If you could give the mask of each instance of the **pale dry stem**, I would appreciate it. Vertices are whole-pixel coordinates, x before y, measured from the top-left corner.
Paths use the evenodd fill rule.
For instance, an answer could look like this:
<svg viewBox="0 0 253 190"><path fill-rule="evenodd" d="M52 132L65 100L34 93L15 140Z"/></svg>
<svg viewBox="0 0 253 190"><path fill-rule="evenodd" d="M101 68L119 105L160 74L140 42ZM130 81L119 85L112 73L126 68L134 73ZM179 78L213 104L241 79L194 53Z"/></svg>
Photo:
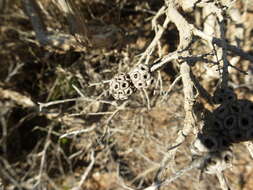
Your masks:
<svg viewBox="0 0 253 190"><path fill-rule="evenodd" d="M89 132L93 131L96 127L96 125L94 125L86 129L82 129L69 132L64 134L59 137L60 139L63 138L72 138L74 136Z"/></svg>
<svg viewBox="0 0 253 190"><path fill-rule="evenodd" d="M253 142L249 141L248 141L244 143L248 150L250 154L252 159L253 159Z"/></svg>
<svg viewBox="0 0 253 190"><path fill-rule="evenodd" d="M41 155L40 167L38 176L38 180L35 186L40 188L40 186L42 190L43 186L43 182L44 183L43 179L44 175L43 176L44 172L44 171L46 168L47 161L46 163L47 153L48 149L51 143L50 136L51 138L52 127L52 125L49 130L46 138L44 147L42 152L40 153Z"/></svg>
<svg viewBox="0 0 253 190"><path fill-rule="evenodd" d="M201 167L203 164L205 160L205 157L199 157L199 158L191 162L190 165L183 168L175 173L174 175L170 177L160 181L156 181L155 183L148 187L143 190L157 190L162 187L167 185L179 178L183 175L195 168Z"/></svg>
<svg viewBox="0 0 253 190"><path fill-rule="evenodd" d="M191 70L190 66L187 62L183 62L180 66L180 75L182 78L183 85L185 98L184 107L186 113L184 123L183 129L178 133L178 137L177 138L173 144L172 147L176 147L174 149L170 149L167 155L163 158L161 166L156 175L156 179L157 181L161 181L161 177L164 172L169 161L174 159L178 146L182 144L185 140L186 137L195 126L196 125L195 120L195 115L193 112L193 106L196 98L194 92L194 85L191 78ZM180 38L180 43L178 49L179 51L183 50L187 48L191 41L192 36L191 35L191 27L179 12L177 11L172 2L168 2L168 8L167 17L169 17L171 21L175 24L179 32ZM187 56L188 52L184 51L182 55Z"/></svg>
<svg viewBox="0 0 253 190"><path fill-rule="evenodd" d="M102 103L109 104L113 106L117 106L118 105L114 103L116 102L104 101L105 100L100 100L84 97L77 97L79 98L75 98L60 100L58 100L45 103L38 102L39 106L39 111L42 111L43 109L44 108L55 105L60 104L71 102L81 101L96 102Z"/></svg>
<svg viewBox="0 0 253 190"><path fill-rule="evenodd" d="M245 52L241 49L233 45L228 44L227 42L225 43L220 39L206 34L202 31L198 29L194 28L193 30L193 34L196 36L200 37L200 38L209 42L211 42L216 45L220 47L224 47L224 43L226 45L227 51L229 51L234 54L240 56L242 58L250 61L253 62L253 56L246 52Z"/></svg>
<svg viewBox="0 0 253 190"><path fill-rule="evenodd" d="M91 150L90 156L91 160L89 165L82 176L80 182L79 181L78 186L77 188L73 188L72 190L80 190L84 189L82 188L87 178L93 167L95 163L95 154L94 150Z"/></svg>
<svg viewBox="0 0 253 190"><path fill-rule="evenodd" d="M223 173L224 172L219 172L217 173L216 174L216 175L218 179L222 190L230 190L230 188L228 184L227 180Z"/></svg>
<svg viewBox="0 0 253 190"><path fill-rule="evenodd" d="M150 59L150 57L154 51L156 46L157 46L162 36L170 21L168 17L167 16L162 26L159 26L156 22L157 19L163 15L166 11L164 6L160 8L160 9L154 17L152 21L152 26L155 30L156 33L155 36L150 44L142 54L137 64L140 64L145 58L145 64L148 64ZM158 27L158 31L157 29Z"/></svg>

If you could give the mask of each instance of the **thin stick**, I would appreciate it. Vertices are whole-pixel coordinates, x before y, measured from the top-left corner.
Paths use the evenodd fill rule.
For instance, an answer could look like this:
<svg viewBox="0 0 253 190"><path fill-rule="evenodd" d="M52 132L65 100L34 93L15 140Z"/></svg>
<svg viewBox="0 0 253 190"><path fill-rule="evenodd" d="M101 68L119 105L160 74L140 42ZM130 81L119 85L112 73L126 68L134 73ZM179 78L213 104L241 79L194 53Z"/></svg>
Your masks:
<svg viewBox="0 0 253 190"><path fill-rule="evenodd" d="M172 83L169 88L166 92L166 96L171 92L177 83L181 80L182 76L180 75L176 77L176 78Z"/></svg>
<svg viewBox="0 0 253 190"><path fill-rule="evenodd" d="M162 175L163 172L167 169L166 167L169 161L173 160L179 146L180 145L184 142L186 137L195 126L195 116L192 110L193 110L193 106L195 101L194 89L194 85L191 78L192 72L191 74L191 69L190 65L186 62L183 62L180 66L180 74L182 78L185 99L184 104L184 108L186 113L184 121L184 125L183 129L179 132L177 139L175 141L172 146L177 147L169 151L169 153L165 156L161 162L161 166L156 175L156 181L159 181L159 179ZM176 26L179 31L180 35L180 43L178 48L179 50L187 48L191 41L191 28L189 25L187 28L188 23L187 22L183 17L175 8L173 2L169 1L168 0L168 4L169 8L167 14L167 16L171 18L170 19ZM188 56L188 55L187 51L185 51L183 56Z"/></svg>
<svg viewBox="0 0 253 190"><path fill-rule="evenodd" d="M120 111L124 109L125 109L126 105L130 102L128 101L126 101L119 106L117 108L106 121L105 123L107 127L109 123L114 116Z"/></svg>
<svg viewBox="0 0 253 190"><path fill-rule="evenodd" d="M91 83L90 82L89 87L101 85L106 84L111 82L111 80L106 80L99 82L95 83Z"/></svg>
<svg viewBox="0 0 253 190"><path fill-rule="evenodd" d="M39 111L41 112L44 107L48 107L53 105L65 103L70 102L76 101L81 99L83 98L71 98L73 99L58 100L46 103L44 103L38 102L39 106Z"/></svg>
<svg viewBox="0 0 253 190"><path fill-rule="evenodd" d="M160 182L157 182L150 186L144 189L145 190L157 190L163 186L165 186L169 184L177 179L186 173L192 170L193 169L198 167L202 165L205 159L205 157L201 157L195 160L188 166L176 172L173 176L166 179Z"/></svg>
<svg viewBox="0 0 253 190"><path fill-rule="evenodd" d="M98 112L94 113L87 113L87 115L110 115L114 113L112 112Z"/></svg>
<svg viewBox="0 0 253 190"><path fill-rule="evenodd" d="M163 27L157 27L160 29L156 30L156 27L153 26L157 26L156 21L160 16L164 14L165 10L165 6L164 6L160 8L160 9L154 17L153 24L152 22L152 27L154 27L156 32L155 36L150 44L142 54L137 64L140 64L146 57L145 64L148 64L150 57L158 43L159 43L159 41L162 36L162 35L167 27L167 26L169 23L169 19L167 16L166 18L162 26Z"/></svg>
<svg viewBox="0 0 253 190"><path fill-rule="evenodd" d="M244 143L248 150L250 154L252 159L253 159L253 142L249 141L248 141Z"/></svg>
<svg viewBox="0 0 253 190"><path fill-rule="evenodd" d="M83 189L82 187L84 183L88 176L88 175L92 169L95 163L94 149L93 151L92 149L91 153L90 158L91 156L91 161L89 165L86 170L82 176L80 181L78 185L78 188L76 189L81 190Z"/></svg>
<svg viewBox="0 0 253 190"><path fill-rule="evenodd" d="M229 63L227 59L227 45L225 39L225 22L220 9L217 11L217 15L219 22L221 36L222 50L222 54L223 66L222 71L223 69L222 76L221 87L223 88L227 88L228 84L229 77L228 66L229 68Z"/></svg>
<svg viewBox="0 0 253 190"><path fill-rule="evenodd" d="M24 65L24 63L21 63L17 62L15 66L13 65L11 65L8 69L8 74L5 80L6 83L8 83L14 75L17 75L19 71Z"/></svg>
<svg viewBox="0 0 253 190"><path fill-rule="evenodd" d="M92 127L85 129L80 130L72 131L68 133L66 133L64 134L59 137L60 139L64 138L68 137L66 138L70 138L74 136L79 135L83 133L86 133L92 131L96 128L96 125L93 125Z"/></svg>
<svg viewBox="0 0 253 190"><path fill-rule="evenodd" d="M211 43L218 45L216 46L223 47L225 43L226 47L227 45L227 50L230 51L235 54L243 58L252 62L253 62L253 56L252 56L246 52L245 52L241 49L233 45L231 45L227 43L222 42L222 40L218 38L210 36L199 30L195 28L193 30L194 35L195 35L207 41L213 42Z"/></svg>
<svg viewBox="0 0 253 190"><path fill-rule="evenodd" d="M77 101L89 101L93 102L93 101L102 103L109 104L115 106L117 106L117 103L115 102L100 100L84 97L80 97L78 98L74 98L62 100L58 100L50 102L44 103L38 102L39 106L39 111L43 111L41 110L45 107L48 107L54 105L70 102Z"/></svg>
<svg viewBox="0 0 253 190"><path fill-rule="evenodd" d="M230 190L230 188L228 184L227 180L223 173L224 172L219 172L217 173L216 174L216 175L218 179L222 190Z"/></svg>
<svg viewBox="0 0 253 190"><path fill-rule="evenodd" d="M51 142L50 138L52 130L52 125L49 130L46 138L46 142L44 146L43 150L41 154L42 154L40 165L39 175L38 178L39 182L38 180L38 185L41 185L42 182L43 172L45 168L46 162L46 155L48 148L51 143Z"/></svg>
<svg viewBox="0 0 253 190"><path fill-rule="evenodd" d="M82 97L85 97L83 93L73 84L72 86L77 93Z"/></svg>
<svg viewBox="0 0 253 190"><path fill-rule="evenodd" d="M161 61L154 65L150 68L151 72L153 72L159 69L165 64L169 62L178 58L178 53L179 52L175 51L171 53L170 53L162 58Z"/></svg>
<svg viewBox="0 0 253 190"><path fill-rule="evenodd" d="M147 92L146 89L143 89L144 94L146 98L147 103L147 107L149 111L151 109L149 97Z"/></svg>

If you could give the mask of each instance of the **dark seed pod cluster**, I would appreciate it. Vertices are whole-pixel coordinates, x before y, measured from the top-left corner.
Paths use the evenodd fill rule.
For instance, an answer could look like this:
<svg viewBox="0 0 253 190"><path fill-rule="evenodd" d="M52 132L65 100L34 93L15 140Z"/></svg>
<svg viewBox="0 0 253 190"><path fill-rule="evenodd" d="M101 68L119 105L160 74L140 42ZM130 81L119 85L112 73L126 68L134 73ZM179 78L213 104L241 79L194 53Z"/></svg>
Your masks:
<svg viewBox="0 0 253 190"><path fill-rule="evenodd" d="M253 139L253 103L247 100L234 100L221 105L211 113L208 114L205 118L204 125L202 129L195 140L192 144L191 149L193 155L203 155L207 156L205 169L207 173L214 173L218 171L221 171L228 167L232 158L232 151L230 150L232 143L238 143L244 141L248 141Z"/></svg>
<svg viewBox="0 0 253 190"><path fill-rule="evenodd" d="M221 106L216 109L213 114L215 118L223 123L221 130L220 128L220 133L223 137L228 139L232 143L236 143L238 142L252 140L251 135L249 135L249 132L252 131L253 127L253 103L249 101L245 100L234 100L236 101L232 101L225 106Z"/></svg>
<svg viewBox="0 0 253 190"><path fill-rule="evenodd" d="M135 88L128 74L122 73L121 73L117 75L110 81L110 86L109 91L112 96L117 100L123 100L128 99L129 96L132 95L135 90Z"/></svg>
<svg viewBox="0 0 253 190"><path fill-rule="evenodd" d="M205 118L205 122L202 130L194 144L194 150L196 149L201 152L205 152L201 149L205 149L202 147L207 147L207 149L212 150L213 148L210 144L217 146L217 150L221 148L225 145L245 141L252 140L253 132L252 134L253 128L253 103L247 100L234 100L224 105L224 104L220 106L216 109L210 115ZM228 142L224 144L224 141ZM196 148L197 145L200 148ZM198 144L202 144L201 146Z"/></svg>
<svg viewBox="0 0 253 190"><path fill-rule="evenodd" d="M154 79L151 73L150 68L149 66L142 64L139 65L129 73L131 79L134 85L137 89L143 89L147 88L153 83Z"/></svg>

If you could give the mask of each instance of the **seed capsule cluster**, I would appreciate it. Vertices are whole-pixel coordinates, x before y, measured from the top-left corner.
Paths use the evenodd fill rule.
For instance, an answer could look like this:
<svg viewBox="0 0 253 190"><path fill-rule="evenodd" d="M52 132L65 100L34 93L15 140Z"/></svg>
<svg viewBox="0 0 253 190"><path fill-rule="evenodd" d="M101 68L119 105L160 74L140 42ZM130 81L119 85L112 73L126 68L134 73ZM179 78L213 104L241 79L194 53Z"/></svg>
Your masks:
<svg viewBox="0 0 253 190"><path fill-rule="evenodd" d="M109 91L112 96L117 100L123 100L128 99L128 98L134 91L135 90L131 80L128 74L122 73L121 73L117 75L110 81L110 87Z"/></svg>
<svg viewBox="0 0 253 190"><path fill-rule="evenodd" d="M232 144L253 139L253 102L246 100L234 100L221 105L211 113L206 116L203 127L201 131L198 135L194 142L192 143L191 150L194 155L208 155L206 168L207 172L211 173L217 170L217 168L221 170L222 169L229 167L230 161L228 161L232 156L232 152L230 148Z"/></svg>
<svg viewBox="0 0 253 190"><path fill-rule="evenodd" d="M253 136L253 102L246 100L235 100L225 104L221 105L205 118L205 122L202 130L193 144L193 151L198 152L206 152L212 150L217 150L227 146L230 144L239 142L244 141L252 140Z"/></svg>
<svg viewBox="0 0 253 190"><path fill-rule="evenodd" d="M153 83L154 79L152 75L151 74L149 66L142 64L139 65L129 73L131 79L134 85L137 89L147 88Z"/></svg>
<svg viewBox="0 0 253 190"><path fill-rule="evenodd" d="M140 64L130 72L128 73L123 73L117 74L112 80L111 78L110 84L109 91L112 96L117 100L123 100L128 99L128 97L134 93L137 89L139 90L148 88L153 82L154 79L151 73L150 68L149 66L142 64Z"/></svg>
<svg viewBox="0 0 253 190"><path fill-rule="evenodd" d="M245 100L236 100L224 105L223 105L217 108L214 112L215 119L220 122L221 122L220 130L219 131L223 138L228 138L231 143L235 143L243 141L252 140L253 135L249 132L253 130L253 103L249 101Z"/></svg>

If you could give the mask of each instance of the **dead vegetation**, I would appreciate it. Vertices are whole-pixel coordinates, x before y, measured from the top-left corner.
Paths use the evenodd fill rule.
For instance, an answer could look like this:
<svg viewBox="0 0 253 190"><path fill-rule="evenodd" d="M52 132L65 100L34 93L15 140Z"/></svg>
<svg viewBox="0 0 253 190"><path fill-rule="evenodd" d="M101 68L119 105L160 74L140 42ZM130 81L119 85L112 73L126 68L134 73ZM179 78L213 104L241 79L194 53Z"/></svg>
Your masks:
<svg viewBox="0 0 253 190"><path fill-rule="evenodd" d="M175 1L169 0L128 1L124 0L24 0L18 1L0 0L0 147L0 187L9 190L20 189L101 190L142 189L149 190L168 189L220 189L227 190L252 189L253 127L253 98L252 94L253 78L252 32L253 28L253 3L249 0L214 0L210 1L182 0Z"/></svg>

